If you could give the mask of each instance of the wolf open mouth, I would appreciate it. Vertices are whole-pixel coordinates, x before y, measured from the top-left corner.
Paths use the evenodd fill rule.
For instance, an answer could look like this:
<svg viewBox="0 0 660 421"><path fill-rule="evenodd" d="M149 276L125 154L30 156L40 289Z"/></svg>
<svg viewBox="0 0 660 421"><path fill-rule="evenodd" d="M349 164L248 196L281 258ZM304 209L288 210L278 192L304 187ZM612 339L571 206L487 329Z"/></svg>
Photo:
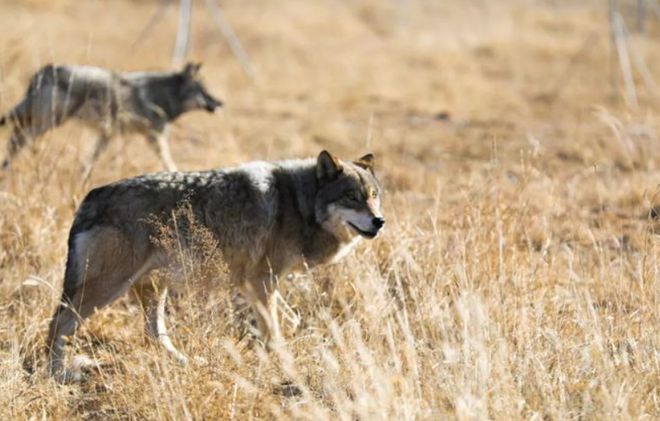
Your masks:
<svg viewBox="0 0 660 421"><path fill-rule="evenodd" d="M362 236L370 239L375 238L378 232L374 232L364 231L362 230L352 223L347 221L347 224Z"/></svg>

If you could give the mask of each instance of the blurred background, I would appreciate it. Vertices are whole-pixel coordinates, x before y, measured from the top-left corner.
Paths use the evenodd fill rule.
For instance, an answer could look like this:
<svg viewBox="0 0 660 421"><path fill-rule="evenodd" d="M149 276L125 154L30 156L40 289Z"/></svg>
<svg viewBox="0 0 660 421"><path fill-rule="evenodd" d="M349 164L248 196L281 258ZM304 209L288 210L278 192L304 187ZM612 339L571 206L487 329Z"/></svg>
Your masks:
<svg viewBox="0 0 660 421"><path fill-rule="evenodd" d="M158 70L172 68L179 22L188 2L192 10L186 59L205 63L203 74L211 89L226 100L227 108L219 117L195 116L183 118L176 132L182 139L174 144L175 156L190 168L248 158L273 158L310 153L323 146L344 153L358 153L365 148L396 147L399 165L409 158L431 166L475 154L488 157L491 139L515 151L530 133L563 137L567 121L593 114L593 106L639 109L652 106L657 98L657 67L658 3L652 0L605 1L572 1L514 0L502 2L474 1L396 1L312 2L289 0L283 2L194 0L74 1L4 0L0 16L4 34L0 62L0 109L6 110L19 99L32 72L47 63L90 64L121 70ZM238 57L217 25L218 10L247 55ZM70 140L68 146L85 147L85 141ZM214 161L208 162L209 154L199 152L210 147ZM51 155L58 156L58 146L50 146ZM454 136L475 141L452 142ZM122 155L142 158L141 152ZM68 139L79 137L73 128Z"/></svg>

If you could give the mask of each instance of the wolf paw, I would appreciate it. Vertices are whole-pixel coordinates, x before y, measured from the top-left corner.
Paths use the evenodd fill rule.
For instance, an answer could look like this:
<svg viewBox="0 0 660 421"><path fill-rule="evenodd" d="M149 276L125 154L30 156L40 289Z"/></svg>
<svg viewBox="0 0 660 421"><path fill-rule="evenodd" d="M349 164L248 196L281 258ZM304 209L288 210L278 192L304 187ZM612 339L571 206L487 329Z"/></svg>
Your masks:
<svg viewBox="0 0 660 421"><path fill-rule="evenodd" d="M70 368L63 369L55 373L53 376L56 381L61 384L76 383L80 382L91 372L100 370L100 364L96 361L84 355L78 355L73 358L72 363Z"/></svg>
<svg viewBox="0 0 660 421"><path fill-rule="evenodd" d="M71 369L63 369L58 372L53 374L53 378L57 383L61 384L65 384L78 383L82 381L84 377L83 372Z"/></svg>
<svg viewBox="0 0 660 421"><path fill-rule="evenodd" d="M208 361L204 358L200 356L195 356L191 359L193 360L193 364L197 366L204 366L208 364Z"/></svg>

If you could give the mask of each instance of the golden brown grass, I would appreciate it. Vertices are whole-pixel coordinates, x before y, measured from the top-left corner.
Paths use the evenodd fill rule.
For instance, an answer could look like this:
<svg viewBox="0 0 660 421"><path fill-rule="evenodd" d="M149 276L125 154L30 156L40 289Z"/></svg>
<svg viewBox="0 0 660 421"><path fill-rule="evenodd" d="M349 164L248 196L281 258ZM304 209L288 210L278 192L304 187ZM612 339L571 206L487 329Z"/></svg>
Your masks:
<svg viewBox="0 0 660 421"><path fill-rule="evenodd" d="M68 229L76 206L90 186L159 168L159 162L140 138L117 139L100 161L89 185L80 185L78 164L89 151L93 133L73 123L48 134L30 153L22 154L0 188L0 418L5 419L223 419L271 418L334 419L657 419L660 415L660 269L657 212L660 172L658 99L639 82L640 107L630 109L621 100L617 69L611 67L604 2L472 2L287 1L222 3L251 57L259 75L253 82L245 76L198 3L190 57L204 61L203 77L228 106L219 116L189 115L176 124L171 147L182 169L211 168L250 160L315 155L322 147L348 158L373 150L387 191L385 210L388 226L383 236L364 245L338 265L311 271L283 284L283 296L302 319L298 328L286 323L287 347L269 354L239 336L224 286L212 294L200 289L178 298L169 319L175 342L189 354L205 357L207 365L182 367L144 338L140 310L133 300L124 299L92 317L70 347L70 355L82 353L98 360L102 367L80 384L57 386L46 374L43 350L47 324L60 293ZM23 94L30 73L46 62L97 64L125 70L167 68L177 19L173 8L146 41L131 49L131 45L157 5L157 1L32 1L0 4L0 109L6 110ZM658 25L654 22L646 37L635 35L632 41L656 76L660 68ZM288 396L281 383L291 381L301 389L299 396Z"/></svg>

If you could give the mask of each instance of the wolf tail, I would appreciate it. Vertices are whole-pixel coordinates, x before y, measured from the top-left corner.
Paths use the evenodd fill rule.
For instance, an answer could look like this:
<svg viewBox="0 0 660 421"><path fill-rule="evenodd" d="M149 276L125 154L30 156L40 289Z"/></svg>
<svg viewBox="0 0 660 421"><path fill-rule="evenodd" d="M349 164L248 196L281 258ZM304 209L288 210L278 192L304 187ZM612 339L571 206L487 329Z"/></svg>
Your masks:
<svg viewBox="0 0 660 421"><path fill-rule="evenodd" d="M56 311L57 314L73 302L74 297L81 282L81 267L80 256L85 254L85 250L79 250L78 247L86 247L82 243L76 240L79 235L93 228L93 217L95 213L94 195L95 197L101 189L100 187L89 192L81 204L77 212L70 230L68 240L68 251L64 277L63 291L58 309Z"/></svg>
<svg viewBox="0 0 660 421"><path fill-rule="evenodd" d="M30 105L29 100L25 98L11 109L4 114L0 115L0 126L4 125L11 122L11 123L22 127L26 127L30 124L31 120Z"/></svg>
<svg viewBox="0 0 660 421"><path fill-rule="evenodd" d="M61 298L57 307L53 315L49 326L46 350L48 354L51 367L51 373L55 372L61 364L59 361L59 356L62 352L62 347L59 330L60 317L66 312L67 308L74 305L73 301L80 283L78 281L79 263L77 260L78 253L76 249L76 242L75 240L77 232L74 224L69 235L68 244L68 252L64 280L64 286Z"/></svg>
<svg viewBox="0 0 660 421"><path fill-rule="evenodd" d="M75 224L72 228L68 241L68 252L65 270L63 290L60 301L54 316L56 316L68 306L73 305L73 299L77 291L79 284L79 263L77 260L78 252L76 249L76 243L75 239L77 232L74 231Z"/></svg>
<svg viewBox="0 0 660 421"><path fill-rule="evenodd" d="M68 252L64 280L63 291L61 301L64 304L71 304L77 288L79 275L78 272L77 251L75 245L75 233L72 232L68 241Z"/></svg>

